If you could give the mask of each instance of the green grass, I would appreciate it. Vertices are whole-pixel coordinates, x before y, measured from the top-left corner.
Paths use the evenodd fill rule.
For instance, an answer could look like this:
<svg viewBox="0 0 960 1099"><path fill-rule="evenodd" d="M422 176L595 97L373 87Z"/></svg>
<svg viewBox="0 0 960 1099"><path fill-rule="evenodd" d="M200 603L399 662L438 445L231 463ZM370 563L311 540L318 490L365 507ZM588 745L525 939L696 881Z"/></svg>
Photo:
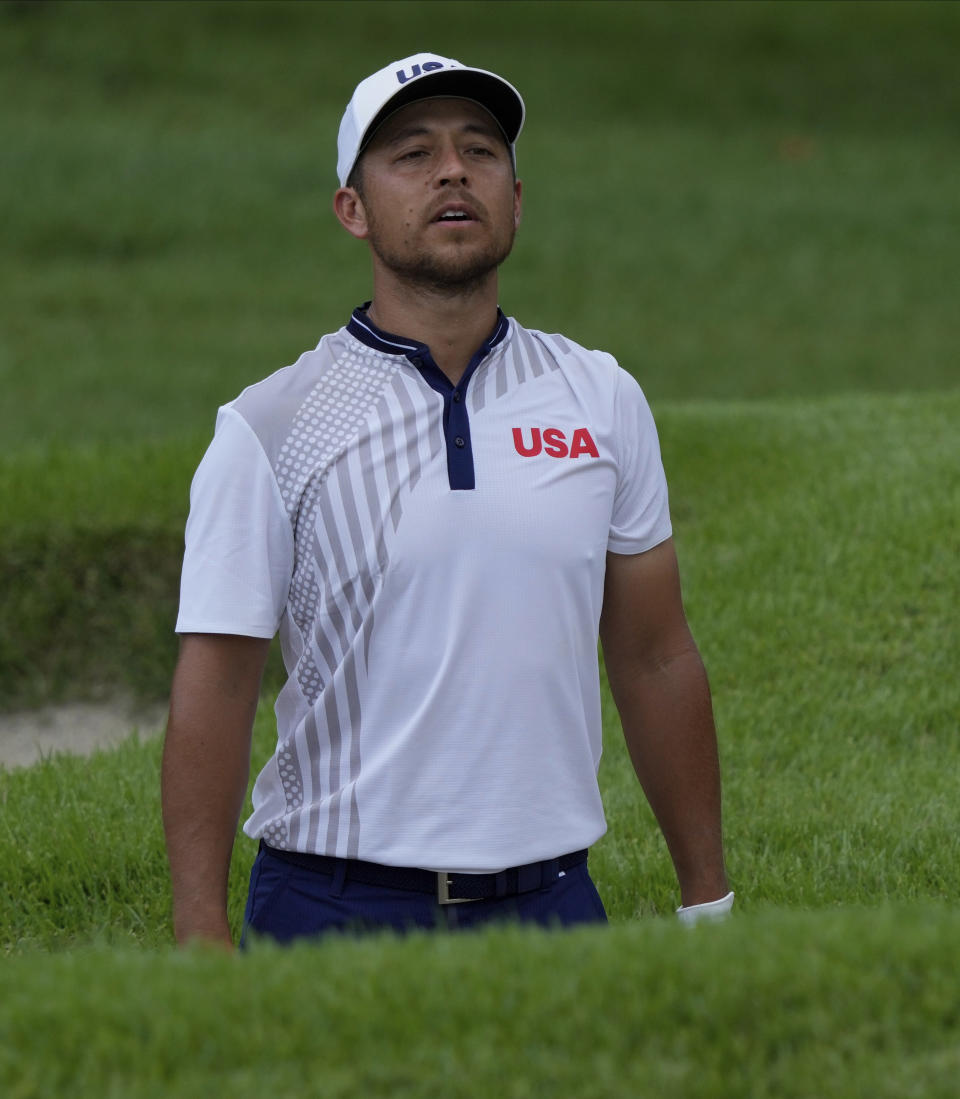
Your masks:
<svg viewBox="0 0 960 1099"><path fill-rule="evenodd" d="M262 949L240 961L214 954L88 949L65 955L11 959L0 973L0 1088L12 1099L81 1094L117 1098L286 1094L407 1097L500 1095L520 1099L545 1092L567 1098L682 1095L691 1099L780 1096L790 1099L866 1095L896 1099L949 1099L960 1065L955 977L960 916L948 909L890 908L813 914L774 912L692 932L665 921L553 936L508 929L475 935L329 942L318 948Z"/></svg>
<svg viewBox="0 0 960 1099"><path fill-rule="evenodd" d="M173 632L179 594L179 577L191 476L209 440L176 436L164 441L69 446L59 441L0 458L0 491L5 521L0 531L0 711L62 700L128 693L146 702L166 697L178 645ZM278 686L279 650L272 655L266 682L271 689Z"/></svg>
<svg viewBox="0 0 960 1099"><path fill-rule="evenodd" d="M614 925L606 932L553 936L507 929L457 938L375 938L229 958L170 949L169 893L159 814L159 740L138 738L87 759L56 757L0 777L0 1094L13 1097L313 1094L415 1096L857 1096L934 1099L955 1094L960 1030L956 989L960 847L957 834L960 505L956 197L959 9L947 3L444 3L335 4L48 4L0 6L0 205L6 213L0 263L0 710L124 688L151 699L166 691L175 650L172 628L189 479L212 429L215 406L314 343L368 293L367 259L329 215L335 127L351 85L374 65L428 46L514 77L530 110L519 152L528 205L516 251L504 271L502 305L525 323L612 350L643 382L660 425L689 616L711 675L723 757L728 862L738 897L735 920L688 936L670 917L677 891L667 854L632 774L606 692L601 782L610 828L590 862ZM242 837L234 853L229 916L238 930L254 844ZM255 724L254 770L272 750L275 662Z"/></svg>
<svg viewBox="0 0 960 1099"><path fill-rule="evenodd" d="M67 446L55 443L20 454L0 456L0 491L5 517L0 540L0 708L15 708L63 699L129 691L145 699L162 698L168 686L177 644L171 630L176 613L189 481L204 444L187 445Z"/></svg>
<svg viewBox="0 0 960 1099"><path fill-rule="evenodd" d="M952 242L960 210L955 124L960 98L954 74L960 10L949 4L445 3L442 21L431 3L169 4L50 3L25 16L0 7L0 137L4 151L0 206L6 211L0 282L4 286L0 352L0 449L31 448L60 433L84 442L209 433L215 407L264 374L292 361L369 294L367 253L344 233L330 213L336 127L349 90L371 67L428 44L513 76L528 100L528 122L518 153L528 204L515 255L504 271L502 304L529 326L559 331L616 353L661 400L937 388L956 385L958 253Z"/></svg>
<svg viewBox="0 0 960 1099"><path fill-rule="evenodd" d="M729 862L742 907L824 908L897 902L936 902L960 895L960 846L955 829L960 691L955 674L960 658L952 604L960 579L960 478L954 457L959 395L884 397L665 407L660 417L689 615L712 677L724 765ZM159 822L157 744L146 743L88 760L53 760L27 772L0 775L0 882L0 942L6 950L71 947L106 933L152 946L168 941L166 874ZM675 882L662 842L629 768L613 707L606 695L606 748L601 776L611 830L593 853L594 876L616 922L670 911L676 902ZM254 844L242 839L235 858L231 916L237 929ZM265 760L275 736L268 697L258 716L255 763Z"/></svg>

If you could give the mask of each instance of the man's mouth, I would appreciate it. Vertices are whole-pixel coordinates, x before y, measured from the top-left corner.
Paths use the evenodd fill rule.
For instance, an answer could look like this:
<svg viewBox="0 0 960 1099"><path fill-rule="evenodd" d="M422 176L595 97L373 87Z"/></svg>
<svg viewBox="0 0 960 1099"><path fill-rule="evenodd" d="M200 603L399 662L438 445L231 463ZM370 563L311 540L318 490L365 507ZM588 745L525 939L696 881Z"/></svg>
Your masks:
<svg viewBox="0 0 960 1099"><path fill-rule="evenodd" d="M435 222L452 224L461 223L469 223L477 220L474 214L469 209L459 206L444 207L433 219Z"/></svg>

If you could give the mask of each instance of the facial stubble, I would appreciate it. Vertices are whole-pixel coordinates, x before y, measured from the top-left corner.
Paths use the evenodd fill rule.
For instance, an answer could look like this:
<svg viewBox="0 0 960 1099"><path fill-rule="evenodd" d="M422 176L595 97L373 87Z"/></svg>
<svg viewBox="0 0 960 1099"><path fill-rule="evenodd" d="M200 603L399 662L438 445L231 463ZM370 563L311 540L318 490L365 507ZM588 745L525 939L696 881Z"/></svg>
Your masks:
<svg viewBox="0 0 960 1099"><path fill-rule="evenodd" d="M511 225L504 238L495 235L484 248L477 250L466 240L458 251L432 252L427 247L402 249L390 246L381 229L375 213L367 206L368 243L383 266L407 285L430 292L448 296L465 294L479 288L510 254L515 236L515 228Z"/></svg>

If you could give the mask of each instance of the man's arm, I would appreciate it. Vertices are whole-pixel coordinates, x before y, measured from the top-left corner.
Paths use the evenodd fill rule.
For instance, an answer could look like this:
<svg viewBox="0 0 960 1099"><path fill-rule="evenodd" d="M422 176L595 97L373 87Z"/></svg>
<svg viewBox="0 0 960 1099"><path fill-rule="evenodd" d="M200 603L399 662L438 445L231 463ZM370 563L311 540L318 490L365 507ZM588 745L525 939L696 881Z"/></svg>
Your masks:
<svg viewBox="0 0 960 1099"><path fill-rule="evenodd" d="M683 611L677 562L671 539L647 552L635 555L608 554L600 634L607 673L633 765L664 836L677 874L683 906L718 900L729 892L723 860L720 778L716 736L706 673Z"/></svg>
<svg viewBox="0 0 960 1099"><path fill-rule="evenodd" d="M198 938L232 946L226 908L228 873L236 829L247 786L253 721L270 642L264 639L229 635L189 634L183 636L173 683L161 774L163 820L172 879L174 932L179 944Z"/></svg>

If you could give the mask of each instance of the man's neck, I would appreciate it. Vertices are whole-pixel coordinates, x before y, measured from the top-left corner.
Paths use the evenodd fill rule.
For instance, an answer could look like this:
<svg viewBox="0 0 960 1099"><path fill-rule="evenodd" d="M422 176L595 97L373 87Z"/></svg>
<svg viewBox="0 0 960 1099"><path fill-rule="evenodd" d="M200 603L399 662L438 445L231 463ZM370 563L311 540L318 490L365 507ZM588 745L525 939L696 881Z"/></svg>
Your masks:
<svg viewBox="0 0 960 1099"><path fill-rule="evenodd" d="M476 350L492 332L497 320L497 281L495 271L482 285L455 295L442 293L375 280L374 297L368 310L369 318L382 330L426 344L430 349L434 361L454 385L458 384Z"/></svg>

